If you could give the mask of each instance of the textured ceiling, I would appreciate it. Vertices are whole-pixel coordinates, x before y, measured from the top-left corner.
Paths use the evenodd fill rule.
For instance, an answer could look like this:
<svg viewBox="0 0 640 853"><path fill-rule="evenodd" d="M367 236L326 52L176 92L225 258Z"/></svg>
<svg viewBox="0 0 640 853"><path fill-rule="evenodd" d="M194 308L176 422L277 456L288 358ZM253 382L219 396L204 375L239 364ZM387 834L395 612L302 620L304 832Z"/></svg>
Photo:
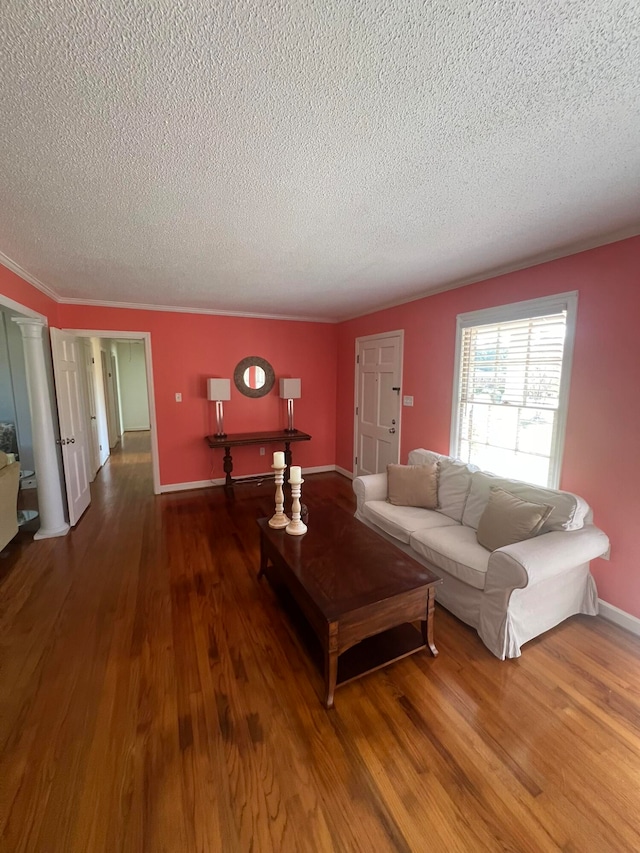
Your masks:
<svg viewBox="0 0 640 853"><path fill-rule="evenodd" d="M62 297L299 317L341 318L483 276L640 232L640 4L634 0L419 0L283 2L276 0L3 0L0 21L0 252Z"/></svg>

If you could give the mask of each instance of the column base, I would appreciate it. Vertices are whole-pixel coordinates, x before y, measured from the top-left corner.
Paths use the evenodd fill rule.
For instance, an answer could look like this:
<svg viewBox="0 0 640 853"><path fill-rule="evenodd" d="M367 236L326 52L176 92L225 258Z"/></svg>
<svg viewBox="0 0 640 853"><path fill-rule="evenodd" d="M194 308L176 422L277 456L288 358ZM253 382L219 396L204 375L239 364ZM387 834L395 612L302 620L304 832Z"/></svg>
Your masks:
<svg viewBox="0 0 640 853"><path fill-rule="evenodd" d="M34 535L34 540L44 539L65 536L69 532L70 528L69 524L66 524L61 527L56 529L52 529L40 528Z"/></svg>

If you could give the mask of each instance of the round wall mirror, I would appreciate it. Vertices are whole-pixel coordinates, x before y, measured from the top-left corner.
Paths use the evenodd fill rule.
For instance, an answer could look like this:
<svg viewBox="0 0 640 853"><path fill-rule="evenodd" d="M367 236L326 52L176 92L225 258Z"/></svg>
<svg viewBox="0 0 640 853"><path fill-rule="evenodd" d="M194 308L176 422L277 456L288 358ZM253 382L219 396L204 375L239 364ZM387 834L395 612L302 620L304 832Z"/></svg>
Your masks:
<svg viewBox="0 0 640 853"><path fill-rule="evenodd" d="M238 390L246 396L255 398L264 396L270 392L274 384L275 376L272 366L264 359L257 356L250 356L241 360L236 367L234 373L234 382Z"/></svg>

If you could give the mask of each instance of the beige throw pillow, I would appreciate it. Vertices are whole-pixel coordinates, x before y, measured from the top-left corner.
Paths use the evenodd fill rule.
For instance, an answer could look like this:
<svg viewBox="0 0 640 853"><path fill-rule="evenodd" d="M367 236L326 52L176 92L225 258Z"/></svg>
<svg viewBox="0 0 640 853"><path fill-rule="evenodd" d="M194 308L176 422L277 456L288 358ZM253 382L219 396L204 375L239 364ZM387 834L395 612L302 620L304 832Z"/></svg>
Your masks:
<svg viewBox="0 0 640 853"><path fill-rule="evenodd" d="M526 501L507 491L498 487L491 487L489 500L478 523L477 534L477 542L490 551L531 538L537 534L552 511L552 506Z"/></svg>
<svg viewBox="0 0 640 853"><path fill-rule="evenodd" d="M438 478L438 462L434 461L424 465L407 465L387 464L388 488L388 499L391 504L402 506L411 506L429 509L435 509L438 504L437 494Z"/></svg>

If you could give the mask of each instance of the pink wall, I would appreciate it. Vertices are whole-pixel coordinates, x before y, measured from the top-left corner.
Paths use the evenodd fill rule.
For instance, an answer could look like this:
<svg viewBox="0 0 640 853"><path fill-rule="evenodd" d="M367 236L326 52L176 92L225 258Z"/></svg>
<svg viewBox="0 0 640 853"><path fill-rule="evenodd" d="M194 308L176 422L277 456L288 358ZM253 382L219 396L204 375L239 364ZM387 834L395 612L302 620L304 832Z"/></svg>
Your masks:
<svg viewBox="0 0 640 853"><path fill-rule="evenodd" d="M232 400L224 404L226 432L240 432L281 429L286 425L286 402L279 399L278 377L301 377L303 397L295 402L295 426L312 435L312 441L291 445L295 462L305 467L334 465L335 456L335 392L337 327L325 324L268 320L71 305L59 305L59 325L65 328L122 331L150 331L151 337L159 448L161 485L223 477L222 451L212 451L205 445L204 436L215 432L215 404L206 400L206 379L213 376L231 378ZM272 391L264 398L254 399L241 395L233 383L233 370L240 359L251 355L262 356L270 362L276 374L276 382ZM235 476L269 471L273 451L282 447L266 445L266 456L260 457L258 447L239 448L233 452ZM175 403L175 392L182 392L182 403Z"/></svg>
<svg viewBox="0 0 640 853"><path fill-rule="evenodd" d="M421 446L448 452L456 317L458 313L571 290L580 292L568 422L561 486L585 496L594 509L596 521L612 540L612 562L594 562L600 597L640 618L640 548L636 531L640 508L640 458L636 449L640 416L640 358L636 344L640 304L640 236L628 240L440 294L335 326L316 323L301 323L57 304L0 265L0 293L48 316L51 324L69 328L151 331L162 484L197 481L223 476L221 454L208 450L202 436L213 431L213 405L206 402L205 381L208 376L232 377L234 365L246 355L260 355L271 361L277 376L301 376L303 396L296 403L296 425L312 434L312 441L294 447L295 461L306 467L336 464L352 470L354 349L356 336L405 329L403 393L414 395L414 408L403 408L401 453L403 462L411 448ZM277 428L285 424L285 410L275 388L264 400L244 398L232 385L232 400L224 407L227 432ZM270 456L260 457L257 448L246 448L233 455L239 475L267 470ZM175 391L183 392L183 404L174 403Z"/></svg>
<svg viewBox="0 0 640 853"><path fill-rule="evenodd" d="M0 293L20 304L37 312L47 317L50 325L56 325L58 305L41 291L26 282L16 274L0 264Z"/></svg>
<svg viewBox="0 0 640 853"><path fill-rule="evenodd" d="M611 562L597 560L592 564L601 598L640 618L640 540L637 533L640 516L640 455L637 450L640 433L640 356L638 326L640 319L640 236L630 239L433 296L343 323L339 326L336 440L337 464L351 471L353 466L354 354L356 337L399 329L405 329L403 394L414 395L414 407L402 409L401 461L405 461L409 450L420 446L447 453L449 448L456 319L458 313L574 290L579 292L577 326L561 487L585 496L593 508L596 523L606 531L612 542Z"/></svg>

